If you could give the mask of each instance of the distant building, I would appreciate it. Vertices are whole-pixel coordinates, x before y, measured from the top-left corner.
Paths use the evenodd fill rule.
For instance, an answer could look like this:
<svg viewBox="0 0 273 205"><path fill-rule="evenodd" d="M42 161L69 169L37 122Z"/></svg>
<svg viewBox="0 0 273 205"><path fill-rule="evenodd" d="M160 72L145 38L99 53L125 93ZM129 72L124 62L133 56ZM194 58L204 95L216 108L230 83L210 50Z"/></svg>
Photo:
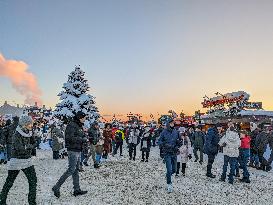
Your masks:
<svg viewBox="0 0 273 205"><path fill-rule="evenodd" d="M15 106L10 105L6 102L8 101L5 101L4 106L3 104L0 108L0 115L3 116L7 115L18 116L22 115L24 111L24 108L20 107L19 105Z"/></svg>

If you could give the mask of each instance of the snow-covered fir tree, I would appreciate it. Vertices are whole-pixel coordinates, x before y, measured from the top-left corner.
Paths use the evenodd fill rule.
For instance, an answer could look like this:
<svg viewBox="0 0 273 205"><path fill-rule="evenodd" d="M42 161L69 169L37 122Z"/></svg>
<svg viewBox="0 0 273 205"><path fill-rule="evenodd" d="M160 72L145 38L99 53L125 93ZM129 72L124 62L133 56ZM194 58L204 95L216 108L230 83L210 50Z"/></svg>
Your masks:
<svg viewBox="0 0 273 205"><path fill-rule="evenodd" d="M95 105L95 97L87 93L90 88L87 81L84 76L85 72L82 71L79 66L76 66L74 71L71 72L68 76L68 81L62 85L64 90L57 95L60 97L61 102L57 104L54 114L56 117L64 121L71 119L79 110L87 114L89 122L91 123L98 119L99 117L98 109Z"/></svg>

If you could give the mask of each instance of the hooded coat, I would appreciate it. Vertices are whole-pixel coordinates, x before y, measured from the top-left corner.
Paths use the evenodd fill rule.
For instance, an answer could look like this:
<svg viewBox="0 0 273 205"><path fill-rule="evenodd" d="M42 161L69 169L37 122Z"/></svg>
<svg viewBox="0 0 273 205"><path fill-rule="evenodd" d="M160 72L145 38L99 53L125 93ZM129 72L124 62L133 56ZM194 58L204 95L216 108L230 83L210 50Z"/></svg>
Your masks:
<svg viewBox="0 0 273 205"><path fill-rule="evenodd" d="M239 149L241 145L241 142L240 137L238 133L234 131L227 131L226 133L221 139L219 143L220 146L223 146L223 154L230 157L236 157L236 159L239 155Z"/></svg>
<svg viewBox="0 0 273 205"><path fill-rule="evenodd" d="M218 151L218 144L220 140L220 136L216 127L214 127L209 129L205 139L204 149L204 153L208 155L217 155Z"/></svg>
<svg viewBox="0 0 273 205"><path fill-rule="evenodd" d="M256 148L258 152L258 153L262 153L266 152L267 146L267 145L269 142L269 134L264 131L260 133L259 133L256 138L255 143Z"/></svg>
<svg viewBox="0 0 273 205"><path fill-rule="evenodd" d="M192 155L192 149L190 140L188 136L187 136L183 138L182 137L181 143L182 141L182 145L179 149L177 156L177 162L183 163L187 163L189 159L189 155Z"/></svg>

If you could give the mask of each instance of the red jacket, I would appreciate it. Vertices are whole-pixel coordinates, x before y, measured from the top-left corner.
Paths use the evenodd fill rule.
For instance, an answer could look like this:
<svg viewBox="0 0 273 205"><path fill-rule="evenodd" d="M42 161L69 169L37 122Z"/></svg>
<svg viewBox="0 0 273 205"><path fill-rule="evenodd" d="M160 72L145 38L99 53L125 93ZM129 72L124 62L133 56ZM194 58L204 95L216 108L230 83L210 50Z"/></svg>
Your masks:
<svg viewBox="0 0 273 205"><path fill-rule="evenodd" d="M249 149L250 147L251 137L247 135L246 134L244 138L241 138L241 148L245 149Z"/></svg>

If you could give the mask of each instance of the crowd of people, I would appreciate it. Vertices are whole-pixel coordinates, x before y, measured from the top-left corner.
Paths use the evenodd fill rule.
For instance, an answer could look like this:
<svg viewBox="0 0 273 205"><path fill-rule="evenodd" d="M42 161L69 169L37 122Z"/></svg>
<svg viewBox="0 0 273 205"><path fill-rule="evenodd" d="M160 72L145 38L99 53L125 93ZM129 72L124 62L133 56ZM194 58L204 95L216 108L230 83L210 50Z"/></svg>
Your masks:
<svg viewBox="0 0 273 205"><path fill-rule="evenodd" d="M230 121L227 125L217 124L207 130L202 125L181 127L176 125L173 120L157 125L144 125L134 122L129 124L105 123L103 129L98 122L94 122L90 126L86 126L86 115L82 112L78 112L72 120L66 125L59 122L47 123L49 122L36 122L29 116L14 117L12 121L8 120L0 126L0 154L1 164L7 164L8 175L0 195L0 205L6 204L7 196L19 172L23 171L27 178L29 183L29 191L28 200L31 205L36 204L36 194L37 180L35 168L31 161L31 157L36 155L36 150L41 148L42 143L47 142L52 149L52 160L68 159L68 167L67 169L52 188L54 194L58 199L61 195L61 187L68 177L72 176L74 189L73 196L85 195L88 192L81 189L79 179L79 172L84 172L84 167L90 166L91 157L95 169L100 169L102 163L114 157L126 157L123 150L128 150L128 160L136 161L137 152L140 152L140 163L148 163L152 147L159 146L159 154L166 166L167 190L170 194L173 190L172 181L172 175L179 177L181 169L182 176L186 176L187 162L193 158L195 163L204 164L204 154L207 154L207 169L206 176L209 178L216 178L212 171L214 162L218 153L222 152L224 156L223 160L223 170L219 180L225 182L228 176L228 183L233 184L235 176L239 178L242 171L241 183L250 183L250 178L249 167L268 172L272 169L271 165L273 160L273 155L272 150L269 160L264 157L268 144L273 151L273 136L272 127L268 125L255 126L250 129L243 129ZM228 166L231 168L227 176Z"/></svg>

